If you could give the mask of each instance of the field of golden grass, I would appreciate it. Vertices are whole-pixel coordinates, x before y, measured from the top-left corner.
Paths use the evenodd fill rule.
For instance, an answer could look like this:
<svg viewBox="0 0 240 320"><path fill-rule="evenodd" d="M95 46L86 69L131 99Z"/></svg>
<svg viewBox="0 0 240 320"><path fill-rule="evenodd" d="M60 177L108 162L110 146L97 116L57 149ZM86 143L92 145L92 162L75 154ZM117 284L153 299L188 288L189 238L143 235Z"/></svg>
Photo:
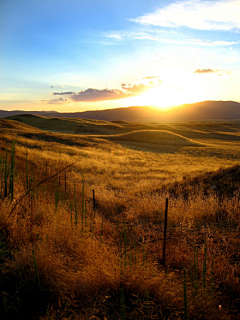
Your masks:
<svg viewBox="0 0 240 320"><path fill-rule="evenodd" d="M0 120L0 299L0 319L239 319L240 309L240 268L239 239L240 207L239 199L240 185L240 121L222 122L149 123L111 122L82 119L61 119L24 115ZM168 214L165 264L163 260L163 234L166 209Z"/></svg>

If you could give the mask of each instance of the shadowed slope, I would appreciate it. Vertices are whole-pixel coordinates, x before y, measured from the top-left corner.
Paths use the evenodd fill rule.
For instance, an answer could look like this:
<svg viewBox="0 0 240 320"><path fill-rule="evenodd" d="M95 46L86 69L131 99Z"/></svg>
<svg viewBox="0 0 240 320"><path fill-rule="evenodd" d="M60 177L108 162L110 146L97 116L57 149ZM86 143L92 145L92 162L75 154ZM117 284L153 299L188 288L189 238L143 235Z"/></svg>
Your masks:
<svg viewBox="0 0 240 320"><path fill-rule="evenodd" d="M57 132L50 132L38 129L29 125L24 124L17 121L0 119L0 134L4 140L9 141L15 138L18 142L18 145L26 144L30 147L39 147L45 142L56 143L69 146L86 147L99 145L109 145L114 143L103 139L101 139L97 136L72 134L68 134ZM24 138L24 140L21 139Z"/></svg>
<svg viewBox="0 0 240 320"><path fill-rule="evenodd" d="M114 134L115 132L119 133L124 131L124 128L120 125L115 123L111 123L106 121L96 120L79 119L61 118L56 118L27 114L23 115L9 117L6 119L15 120L21 122L40 129L48 131L65 133L80 134Z"/></svg>
<svg viewBox="0 0 240 320"><path fill-rule="evenodd" d="M122 134L117 135L108 137L109 140L118 141L126 141L135 142L148 143L164 145L191 146L198 146L199 144L195 142L190 139L178 134L163 130L139 130L130 133Z"/></svg>
<svg viewBox="0 0 240 320"><path fill-rule="evenodd" d="M18 122L19 121L10 120L0 119L0 130L4 130L5 133L7 128L8 132L11 132L16 130L25 131L23 130L30 131L41 131L35 128L30 125Z"/></svg>
<svg viewBox="0 0 240 320"><path fill-rule="evenodd" d="M220 197L232 197L236 195L238 198L238 194L240 187L240 165L236 165L228 168L222 168L217 171L203 174L199 175L198 176L185 181L178 182L172 185L168 186L170 193L175 196L180 194L184 194L186 198L191 194L195 193L196 194L202 192L206 195L214 191Z"/></svg>

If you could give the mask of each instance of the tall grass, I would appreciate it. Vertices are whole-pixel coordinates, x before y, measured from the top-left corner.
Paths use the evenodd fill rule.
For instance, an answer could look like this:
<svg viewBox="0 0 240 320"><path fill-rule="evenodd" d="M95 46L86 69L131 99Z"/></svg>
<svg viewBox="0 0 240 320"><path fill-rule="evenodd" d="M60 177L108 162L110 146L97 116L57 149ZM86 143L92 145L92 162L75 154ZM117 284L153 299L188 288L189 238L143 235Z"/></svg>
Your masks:
<svg viewBox="0 0 240 320"><path fill-rule="evenodd" d="M197 160L189 155L160 154L156 155L127 149L100 141L98 147L88 146L81 149L81 157L79 161L79 152L72 147L63 148L36 141L37 149L29 149L31 142L20 138L15 148L1 153L1 172L0 229L3 235L3 240L10 248L11 254L3 259L4 268L0 270L1 302L0 317L48 319L65 318L92 319L96 318L129 319L229 319L236 316L240 309L235 298L239 294L238 231L240 209L238 191L231 197L221 197L211 189L206 193L202 186L193 189L188 178L181 181L186 169L176 176L179 192L172 191L178 161L182 158L185 166L190 158L195 165ZM166 198L169 198L166 255L166 266L162 266L163 238L163 228ZM204 158L206 167L211 162ZM62 156L55 158L60 149ZM199 170L192 167L192 173ZM10 193L11 178L13 185ZM79 162L72 166L74 160ZM5 198L5 184L7 193Z"/></svg>
<svg viewBox="0 0 240 320"><path fill-rule="evenodd" d="M16 141L11 142L10 155L8 149L6 149L5 154L5 158L4 156L0 158L1 159L0 172L1 178L1 182L0 197L8 198L6 197L10 196L11 200L13 200L14 194L14 189L15 169L15 151Z"/></svg>

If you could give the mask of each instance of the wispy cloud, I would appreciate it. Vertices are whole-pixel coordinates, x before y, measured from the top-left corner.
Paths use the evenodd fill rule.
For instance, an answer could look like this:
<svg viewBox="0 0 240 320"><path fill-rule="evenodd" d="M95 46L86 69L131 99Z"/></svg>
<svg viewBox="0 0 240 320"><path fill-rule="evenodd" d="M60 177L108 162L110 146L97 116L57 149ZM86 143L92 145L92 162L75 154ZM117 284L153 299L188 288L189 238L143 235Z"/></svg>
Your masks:
<svg viewBox="0 0 240 320"><path fill-rule="evenodd" d="M215 71L211 69L196 69L198 70L194 71L194 73L203 74L210 73L214 73Z"/></svg>
<svg viewBox="0 0 240 320"><path fill-rule="evenodd" d="M214 73L218 75L218 76L222 76L231 74L232 73L231 71L223 70L218 70L220 69L214 70L209 68L207 69L198 69L194 71L194 73L201 74L210 74Z"/></svg>
<svg viewBox="0 0 240 320"><path fill-rule="evenodd" d="M194 1L178 1L159 9L154 12L130 20L138 23L148 25L166 27L170 28L187 27L199 30L210 30L233 31L240 30L240 0L203 1L198 0Z"/></svg>
<svg viewBox="0 0 240 320"><path fill-rule="evenodd" d="M146 77L143 77L143 79L148 79L146 80L151 79L159 79L159 76L150 76Z"/></svg>
<svg viewBox="0 0 240 320"><path fill-rule="evenodd" d="M68 98L73 101L78 102L80 101L85 102L93 102L109 100L114 100L127 98L139 95L140 94L149 89L152 85L152 84L147 85L141 84L138 85L134 84L130 84L126 85L125 83L121 84L121 89L99 89L89 88L85 90L83 90L77 93L73 92L54 92L53 95L68 95ZM51 100L54 101L56 100Z"/></svg>
<svg viewBox="0 0 240 320"><path fill-rule="evenodd" d="M66 102L67 100L68 99L58 98L60 99L45 100L41 100L42 102L46 102L48 104L61 104Z"/></svg>
<svg viewBox="0 0 240 320"><path fill-rule="evenodd" d="M74 92L68 91L70 92L59 92L61 93L57 92L52 93L52 95L71 95L76 93Z"/></svg>
<svg viewBox="0 0 240 320"><path fill-rule="evenodd" d="M159 42L168 45L187 45L205 47L224 47L236 45L240 43L239 39L219 39L219 35L217 40L211 37L212 39L188 38L182 33L179 34L177 28L186 27L197 30L216 31L229 31L240 32L240 0L230 0L204 1L196 0L194 1L178 1L162 7L154 12L130 20L136 23L136 28L131 30L111 31L104 35L114 42L118 42L132 40L145 40Z"/></svg>
<svg viewBox="0 0 240 320"><path fill-rule="evenodd" d="M152 28L149 28L145 31L125 31L127 32L121 31L117 32L117 31L107 33L105 36L115 41L134 40L146 40L160 42L165 44L182 45L190 45L210 47L225 46L230 46L235 45L240 43L240 41L232 41L216 40L218 41L210 40L204 40L196 38L196 39L192 38L192 39L181 38L178 34L176 38L176 32L166 32L166 30L160 30Z"/></svg>

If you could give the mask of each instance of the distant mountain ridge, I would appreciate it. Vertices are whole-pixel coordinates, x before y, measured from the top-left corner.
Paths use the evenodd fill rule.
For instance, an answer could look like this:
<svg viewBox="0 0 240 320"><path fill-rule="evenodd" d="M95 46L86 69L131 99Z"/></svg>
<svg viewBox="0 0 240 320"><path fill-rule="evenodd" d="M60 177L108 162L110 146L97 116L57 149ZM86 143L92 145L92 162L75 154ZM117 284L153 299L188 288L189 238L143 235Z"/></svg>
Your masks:
<svg viewBox="0 0 240 320"><path fill-rule="evenodd" d="M71 113L66 112L62 113L55 111L30 111L16 110L12 111L0 110L0 118L4 118L22 114L30 114L49 117L66 118L74 118L91 119L111 121L147 121L174 120L178 120L182 121L187 120L229 120L240 119L240 103L233 101L205 101L197 103L180 105L181 106L174 107L168 110L163 110L148 106L144 107L134 106L130 107L100 110L87 111Z"/></svg>

